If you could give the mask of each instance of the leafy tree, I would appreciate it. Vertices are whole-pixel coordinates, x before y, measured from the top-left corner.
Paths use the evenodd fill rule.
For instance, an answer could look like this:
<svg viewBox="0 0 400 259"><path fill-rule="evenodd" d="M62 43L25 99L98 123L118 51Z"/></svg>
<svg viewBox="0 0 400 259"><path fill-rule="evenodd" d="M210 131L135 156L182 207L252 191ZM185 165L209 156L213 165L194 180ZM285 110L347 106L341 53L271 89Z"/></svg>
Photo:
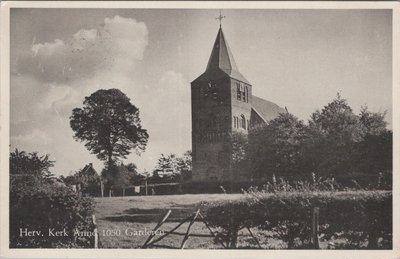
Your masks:
<svg viewBox="0 0 400 259"><path fill-rule="evenodd" d="M73 237L74 230L83 231L92 231L91 216L93 214L94 204L93 200L82 196L63 184L58 182L50 170L54 165L54 161L50 160L49 155L39 156L36 152L30 153L16 149L15 151L10 153L10 200L9 204L10 222L9 226L10 234L10 248L30 248L83 247L94 247L90 237ZM20 236L20 230L26 228L44 232L53 228L57 230L63 229L67 232L68 236L53 237L54 236Z"/></svg>
<svg viewBox="0 0 400 259"><path fill-rule="evenodd" d="M377 173L385 169L390 170L392 148L391 147L391 135L386 128L387 124L384 119L386 113L376 113L368 111L367 107L362 107L359 115L354 114L347 101L338 94L336 98L321 110L312 114L307 132L307 140L305 144L305 160L307 164L306 171L334 177L354 177L354 173L368 174L373 172Z"/></svg>
<svg viewBox="0 0 400 259"><path fill-rule="evenodd" d="M179 180L180 176L179 165L179 161L175 154L168 154L170 155L161 154L160 158L158 159L156 167L153 172L152 180L155 182L174 182Z"/></svg>
<svg viewBox="0 0 400 259"><path fill-rule="evenodd" d="M232 147L232 158L234 165L235 166L239 164L241 162L245 160L246 156L246 149L248 142L247 134L246 136L245 134L238 132L233 132L230 137L231 141L230 140Z"/></svg>
<svg viewBox="0 0 400 259"><path fill-rule="evenodd" d="M126 188L134 183L135 178L138 174L136 165L132 163L125 165L122 163L119 165L111 165L110 167L103 169L102 173L103 179L105 179L106 184L108 188L118 189L122 189Z"/></svg>
<svg viewBox="0 0 400 259"><path fill-rule="evenodd" d="M162 154L158 160L157 164L150 179L153 182L179 182L183 180L186 180L190 179L192 170L192 156L191 151L186 151L180 158L174 154L167 154L169 155Z"/></svg>
<svg viewBox="0 0 400 259"><path fill-rule="evenodd" d="M367 106L363 106L365 107L362 107L359 116L359 120L361 124L362 128L362 132L364 136L369 135L379 135L386 132L387 130L387 123L385 120L386 112L380 113L379 111L378 113L372 112L369 111Z"/></svg>
<svg viewBox="0 0 400 259"><path fill-rule="evenodd" d="M339 93L338 93L336 98L322 109L321 111L317 111L312 114L309 122L309 126L313 129L318 130L326 139L334 142L338 145L345 145L350 142L357 141L361 140L362 133L358 117L353 112L351 108L348 104L346 100L341 97Z"/></svg>
<svg viewBox="0 0 400 259"><path fill-rule="evenodd" d="M80 186L80 190L82 194L93 196L97 196L100 195L101 186L99 185L101 184L100 177L95 171L84 171L84 169L81 169L74 174L66 177L62 176L59 178L67 185L78 185Z"/></svg>
<svg viewBox="0 0 400 259"><path fill-rule="evenodd" d="M366 106L361 108L359 118L363 134L363 140L359 142L355 143L354 154L352 158L353 163L356 165L354 171L376 177L378 175L379 179L378 186L387 188L391 187L392 177L392 169L393 147L392 149L393 141L392 131L387 129L387 123L385 120L386 112L380 113L370 112Z"/></svg>
<svg viewBox="0 0 400 259"><path fill-rule="evenodd" d="M158 160L156 168L157 171L167 173L177 174L178 172L178 160L175 154L171 154L167 155L161 154L161 156Z"/></svg>
<svg viewBox="0 0 400 259"><path fill-rule="evenodd" d="M15 175L32 175L37 177L48 178L54 175L50 172L50 168L54 166L54 161L50 160L48 155L39 156L37 152L29 153L15 149L15 151L10 153L10 174Z"/></svg>
<svg viewBox="0 0 400 259"><path fill-rule="evenodd" d="M248 137L247 135L240 132L233 132L230 136L230 141L224 146L224 150L226 151L231 150L232 152L232 168L237 176L238 174L244 175L248 173L249 171L249 160L247 155L248 149ZM226 157L221 158L226 160Z"/></svg>
<svg viewBox="0 0 400 259"><path fill-rule="evenodd" d="M349 173L353 170L353 164L351 158L354 152L354 143L362 140L363 133L359 118L352 110L347 101L337 94L337 97L320 111L313 112L309 121L308 138L305 147L305 161L309 162L307 172L315 172L320 175L331 176L345 175Z"/></svg>
<svg viewBox="0 0 400 259"><path fill-rule="evenodd" d="M188 151L184 152L183 156L177 158L178 162L178 169L181 171L186 170L191 171L192 169L192 153L189 149Z"/></svg>
<svg viewBox="0 0 400 259"><path fill-rule="evenodd" d="M74 132L74 138L79 141L85 142L85 147L92 153L96 154L100 160L106 161L106 165L111 166L121 158L126 158L133 148L138 154L144 151L149 137L147 130L142 128L139 116L139 109L131 103L129 98L118 89L111 89L107 90L99 90L84 99L83 108L74 108L70 120L70 125Z"/></svg>
<svg viewBox="0 0 400 259"><path fill-rule="evenodd" d="M356 144L355 149L355 153L352 158L353 161L356 165L356 171L363 173L372 174L376 174L388 172L392 172L392 162L393 154L392 150L393 140L392 131L387 130L382 133L378 135L369 134L365 136L364 140Z"/></svg>
<svg viewBox="0 0 400 259"><path fill-rule="evenodd" d="M182 181L191 180L192 174L192 152L189 150L184 153L182 157L178 157L178 169L182 176Z"/></svg>
<svg viewBox="0 0 400 259"><path fill-rule="evenodd" d="M10 174L11 188L22 188L26 185L37 185L49 181L54 175L50 172L50 168L54 166L54 161L50 160L49 155L45 155L39 156L37 152L29 153L15 149L15 151L10 153Z"/></svg>
<svg viewBox="0 0 400 259"><path fill-rule="evenodd" d="M288 177L301 173L301 165L303 146L306 136L306 125L300 120L291 114L287 113L282 113L276 118L272 120L267 124L256 128L249 133L249 144L247 149L248 156L250 160L251 170L256 177L263 177L275 175Z"/></svg>

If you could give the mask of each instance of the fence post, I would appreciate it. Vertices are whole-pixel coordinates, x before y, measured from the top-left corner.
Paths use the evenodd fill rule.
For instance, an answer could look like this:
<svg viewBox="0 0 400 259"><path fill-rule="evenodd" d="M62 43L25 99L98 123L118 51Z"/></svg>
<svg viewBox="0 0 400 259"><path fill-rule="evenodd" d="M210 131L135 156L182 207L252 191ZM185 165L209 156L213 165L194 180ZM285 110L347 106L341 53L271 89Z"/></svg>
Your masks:
<svg viewBox="0 0 400 259"><path fill-rule="evenodd" d="M98 248L98 233L96 221L95 215L92 215L92 219L94 228L93 233L94 231L94 248Z"/></svg>
<svg viewBox="0 0 400 259"><path fill-rule="evenodd" d="M313 209L312 218L312 239L313 247L314 249L318 249L320 248L319 245L318 235L319 229L319 209L318 207L314 207Z"/></svg>
<svg viewBox="0 0 400 259"><path fill-rule="evenodd" d="M147 180L145 180L145 195L147 196L148 195L148 191Z"/></svg>
<svg viewBox="0 0 400 259"><path fill-rule="evenodd" d="M103 199L104 195L104 184L102 178L100 178L100 182L101 192L101 196Z"/></svg>

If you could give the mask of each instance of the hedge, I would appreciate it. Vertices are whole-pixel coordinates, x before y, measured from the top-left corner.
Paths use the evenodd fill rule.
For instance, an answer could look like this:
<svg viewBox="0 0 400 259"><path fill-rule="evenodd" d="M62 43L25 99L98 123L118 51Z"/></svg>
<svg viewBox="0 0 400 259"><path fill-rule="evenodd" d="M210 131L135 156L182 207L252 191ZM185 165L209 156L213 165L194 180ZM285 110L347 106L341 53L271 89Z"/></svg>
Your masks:
<svg viewBox="0 0 400 259"><path fill-rule="evenodd" d="M203 202L207 222L213 227L220 228L222 232L221 236L231 248L236 247L238 231L246 227L256 227L269 233L272 238L280 239L287 244L287 248L310 248L311 225L312 211L315 206L319 208L320 240L325 240L336 243L336 248L349 248L390 249L392 245L392 193L388 191L349 191L343 192L336 191L332 192L279 192L275 193L253 192L238 200L215 202Z"/></svg>
<svg viewBox="0 0 400 259"><path fill-rule="evenodd" d="M93 237L73 235L75 231L81 231L92 232L92 225L91 216L93 212L94 204L92 198L84 197L67 187L54 184L40 184L30 186L26 185L13 187L10 192L10 248L51 248L62 247L66 248L71 247L93 247ZM32 231L40 231L44 236L28 236L20 235L20 231L26 229ZM58 231L65 231L68 236L53 236L49 235L49 230L53 230Z"/></svg>

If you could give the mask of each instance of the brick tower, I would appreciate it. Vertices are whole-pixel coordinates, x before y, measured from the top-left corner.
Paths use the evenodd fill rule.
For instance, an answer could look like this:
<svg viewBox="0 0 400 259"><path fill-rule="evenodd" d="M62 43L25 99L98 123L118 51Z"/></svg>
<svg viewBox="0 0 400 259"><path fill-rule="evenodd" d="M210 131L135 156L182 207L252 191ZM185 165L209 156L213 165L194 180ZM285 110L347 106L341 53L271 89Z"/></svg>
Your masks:
<svg viewBox="0 0 400 259"><path fill-rule="evenodd" d="M192 119L192 139L193 167L192 182L221 182L244 181L243 177L234 173L232 166L232 159L231 142L229 136L234 132L241 132L247 134L250 124L250 119L252 111L252 86L239 71L228 45L221 27L220 26L205 72L197 78L191 83Z"/></svg>

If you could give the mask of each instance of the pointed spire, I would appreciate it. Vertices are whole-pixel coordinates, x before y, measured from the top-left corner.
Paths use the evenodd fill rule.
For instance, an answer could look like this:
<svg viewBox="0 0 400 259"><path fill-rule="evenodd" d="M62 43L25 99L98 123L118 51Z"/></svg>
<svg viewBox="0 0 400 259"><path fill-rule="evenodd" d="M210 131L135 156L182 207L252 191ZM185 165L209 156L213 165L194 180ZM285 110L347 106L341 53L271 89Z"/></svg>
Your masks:
<svg viewBox="0 0 400 259"><path fill-rule="evenodd" d="M223 33L222 28L219 29L212 51L206 70L206 72L209 71L216 70L220 69L221 70L233 78L237 79L241 81L248 82L241 74L238 69L236 63Z"/></svg>

